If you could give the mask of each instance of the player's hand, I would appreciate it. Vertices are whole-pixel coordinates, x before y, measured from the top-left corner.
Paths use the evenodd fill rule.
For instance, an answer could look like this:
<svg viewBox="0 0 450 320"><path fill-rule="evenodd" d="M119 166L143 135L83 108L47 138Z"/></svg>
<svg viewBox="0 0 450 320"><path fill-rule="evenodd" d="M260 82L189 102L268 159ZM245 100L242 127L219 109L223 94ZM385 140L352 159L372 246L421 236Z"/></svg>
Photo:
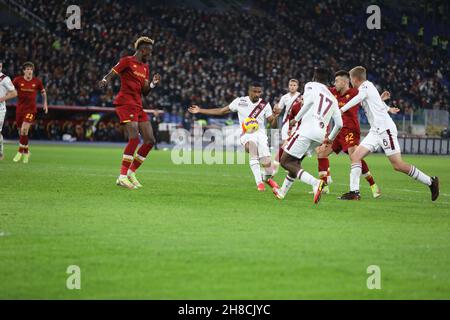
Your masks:
<svg viewBox="0 0 450 320"><path fill-rule="evenodd" d="M388 91L384 91L381 96L382 100L385 101L390 99L391 97L391 93Z"/></svg>
<svg viewBox="0 0 450 320"><path fill-rule="evenodd" d="M196 114L200 112L200 107L199 107L196 105L192 105L192 106L188 108L188 111L193 114Z"/></svg>
<svg viewBox="0 0 450 320"><path fill-rule="evenodd" d="M289 125L291 128L295 126L297 123L298 122L294 119L292 119L291 121L290 119Z"/></svg>
<svg viewBox="0 0 450 320"><path fill-rule="evenodd" d="M100 89L101 89L105 88L107 84L107 81L104 77L100 82L99 80L99 85L98 83Z"/></svg>
<svg viewBox="0 0 450 320"><path fill-rule="evenodd" d="M392 114L396 114L401 111L400 110L400 109L396 107L390 107L388 111L390 111L388 112Z"/></svg>
<svg viewBox="0 0 450 320"><path fill-rule="evenodd" d="M327 137L326 136L323 142L323 148L326 148L327 146L332 144L332 140L331 140Z"/></svg>
<svg viewBox="0 0 450 320"><path fill-rule="evenodd" d="M274 109L273 108L273 112L274 116L279 117L281 113L281 109L279 109L277 105L276 105Z"/></svg>
<svg viewBox="0 0 450 320"><path fill-rule="evenodd" d="M161 80L161 75L158 73L156 73L153 77L152 83L155 85L157 85Z"/></svg>

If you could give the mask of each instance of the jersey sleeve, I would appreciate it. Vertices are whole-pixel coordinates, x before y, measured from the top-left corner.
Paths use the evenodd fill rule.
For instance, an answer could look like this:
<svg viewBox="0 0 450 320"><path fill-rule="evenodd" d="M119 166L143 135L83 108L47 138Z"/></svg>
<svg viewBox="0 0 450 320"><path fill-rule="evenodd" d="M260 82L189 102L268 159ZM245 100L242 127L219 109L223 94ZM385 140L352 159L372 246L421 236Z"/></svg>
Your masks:
<svg viewBox="0 0 450 320"><path fill-rule="evenodd" d="M120 60L112 69L115 73L119 74L123 72L125 69L129 67L129 58L127 57L125 57L121 59Z"/></svg>
<svg viewBox="0 0 450 320"><path fill-rule="evenodd" d="M341 108L342 112L345 112L351 108L359 104L368 97L368 88L367 84L362 84L358 89L358 94L355 96L346 104Z"/></svg>
<svg viewBox="0 0 450 320"><path fill-rule="evenodd" d="M271 107L270 103L267 103L266 107L265 105L265 118L268 118L273 115L272 107Z"/></svg>
<svg viewBox="0 0 450 320"><path fill-rule="evenodd" d="M8 92L15 90L15 86L14 85L9 77L6 77L3 81L2 83Z"/></svg>
<svg viewBox="0 0 450 320"><path fill-rule="evenodd" d="M14 87L18 90L19 89L18 86L19 86L18 82L18 78L16 78L18 77L14 78L13 82L12 82Z"/></svg>
<svg viewBox="0 0 450 320"><path fill-rule="evenodd" d="M232 112L237 112L238 108L239 100L241 99L237 98L235 99L230 103L229 108Z"/></svg>

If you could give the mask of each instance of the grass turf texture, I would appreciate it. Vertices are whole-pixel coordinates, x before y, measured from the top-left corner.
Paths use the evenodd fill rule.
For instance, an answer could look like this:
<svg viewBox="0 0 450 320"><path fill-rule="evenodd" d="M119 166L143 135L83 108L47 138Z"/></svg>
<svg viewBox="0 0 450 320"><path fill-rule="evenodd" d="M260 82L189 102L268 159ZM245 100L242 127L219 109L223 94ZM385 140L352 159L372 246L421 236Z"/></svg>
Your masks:
<svg viewBox="0 0 450 320"><path fill-rule="evenodd" d="M110 147L31 146L32 155L28 165L12 163L17 146L6 145L6 160L0 162L0 272L0 298L103 299L328 299L395 299L450 298L450 178L449 157L404 156L423 171L439 175L441 180L441 196L435 204L431 202L428 188L401 174L393 172L385 157L375 155L368 158L368 163L383 193L382 199L373 200L366 182L362 181L362 202L345 202L337 200L337 196L347 190L349 163L346 156L331 156L331 168L335 183L331 187L332 194L324 196L318 206L313 205L309 187L297 181L286 199L280 203L268 189L265 193L257 193L248 165L172 165L169 151L153 151L137 174L145 188L135 191L125 190L115 185L122 149ZM81 290L66 290L66 270L69 265L78 265L81 269ZM367 290L368 265L378 265L381 269L381 290ZM316 160L309 158L304 161L306 169L316 175ZM281 184L284 175L280 172L275 179Z"/></svg>

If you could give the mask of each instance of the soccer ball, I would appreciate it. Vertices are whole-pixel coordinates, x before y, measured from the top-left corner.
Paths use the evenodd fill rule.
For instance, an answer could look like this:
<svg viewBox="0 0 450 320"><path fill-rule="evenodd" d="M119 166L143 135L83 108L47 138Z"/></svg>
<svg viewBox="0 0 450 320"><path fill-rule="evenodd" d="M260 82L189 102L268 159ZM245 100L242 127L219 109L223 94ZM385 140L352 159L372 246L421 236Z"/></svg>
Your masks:
<svg viewBox="0 0 450 320"><path fill-rule="evenodd" d="M242 124L242 128L244 133L252 133L258 130L259 129L259 125L257 120L256 119L251 117L247 117L243 122Z"/></svg>

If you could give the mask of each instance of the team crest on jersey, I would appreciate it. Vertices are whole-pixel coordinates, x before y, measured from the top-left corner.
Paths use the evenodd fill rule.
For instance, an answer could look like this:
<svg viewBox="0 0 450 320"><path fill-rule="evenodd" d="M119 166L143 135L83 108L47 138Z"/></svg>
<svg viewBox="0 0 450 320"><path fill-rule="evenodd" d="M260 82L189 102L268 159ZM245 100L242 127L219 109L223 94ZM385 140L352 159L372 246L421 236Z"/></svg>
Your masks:
<svg viewBox="0 0 450 320"><path fill-rule="evenodd" d="M24 83L21 83L21 86L24 86Z"/></svg>
<svg viewBox="0 0 450 320"><path fill-rule="evenodd" d="M348 93L346 96L346 99L349 99L350 97L350 95Z"/></svg>
<svg viewBox="0 0 450 320"><path fill-rule="evenodd" d="M133 68L137 68L137 65L135 64L134 63Z"/></svg>
<svg viewBox="0 0 450 320"><path fill-rule="evenodd" d="M35 87L37 85L33 84L32 83L32 87Z"/></svg>

